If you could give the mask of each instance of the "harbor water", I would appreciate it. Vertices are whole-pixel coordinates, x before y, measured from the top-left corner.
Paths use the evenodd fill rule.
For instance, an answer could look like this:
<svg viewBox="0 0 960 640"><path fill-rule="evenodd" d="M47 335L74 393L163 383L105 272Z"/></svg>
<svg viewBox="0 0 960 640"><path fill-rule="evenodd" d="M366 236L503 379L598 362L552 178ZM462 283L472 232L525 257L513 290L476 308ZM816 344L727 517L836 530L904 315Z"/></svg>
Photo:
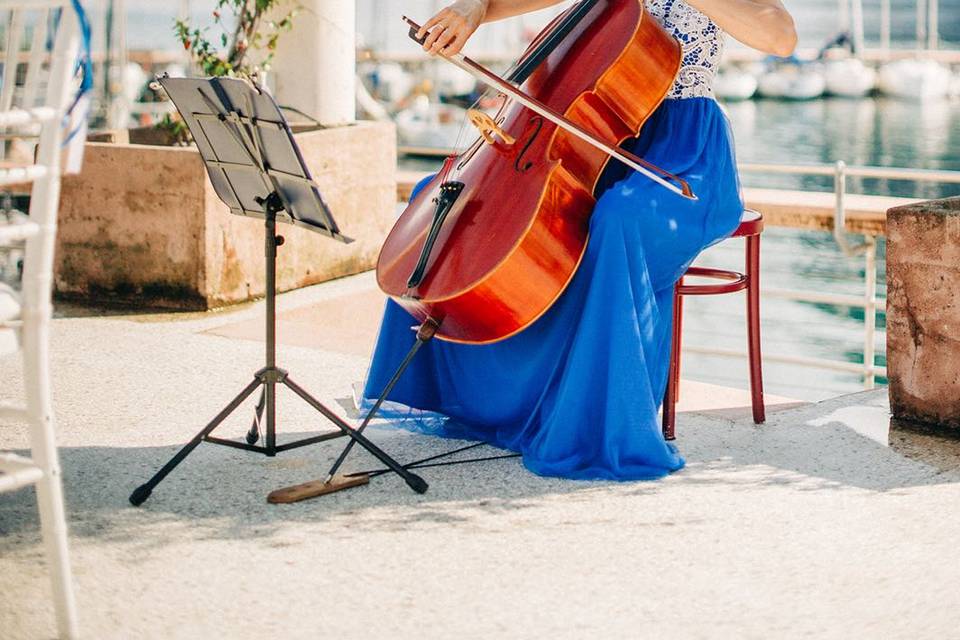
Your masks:
<svg viewBox="0 0 960 640"><path fill-rule="evenodd" d="M881 98L849 99L827 98L805 102L759 100L725 105L733 126L739 160L743 163L832 163L840 159L852 165L949 170L960 170L960 101L913 103ZM766 354L813 357L863 363L863 309L824 304L763 298L764 348ZM864 258L844 256L829 233L769 227L764 234L762 254L762 283L778 289L824 291L861 296L864 290ZM744 350L741 301L714 299L691 299L685 332L691 345L708 345ZM812 401L864 388L861 375L766 362L767 391ZM848 177L847 192L930 199L960 194L960 185ZM740 387L746 379L746 362L691 354L685 362L688 377ZM832 177L742 174L743 185L809 191L833 191ZM885 344L883 302L885 295L885 241L879 237L877 267L879 306L875 364L885 366ZM738 243L731 241L713 248L704 263L735 266L743 257Z"/></svg>

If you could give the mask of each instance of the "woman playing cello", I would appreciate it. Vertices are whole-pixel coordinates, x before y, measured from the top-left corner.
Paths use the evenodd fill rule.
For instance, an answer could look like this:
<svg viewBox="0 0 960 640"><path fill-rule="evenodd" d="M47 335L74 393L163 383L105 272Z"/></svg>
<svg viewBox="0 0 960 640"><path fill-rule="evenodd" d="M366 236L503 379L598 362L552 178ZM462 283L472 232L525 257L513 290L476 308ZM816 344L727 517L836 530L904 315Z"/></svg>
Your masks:
<svg viewBox="0 0 960 640"><path fill-rule="evenodd" d="M683 179L697 196L695 200L674 195L617 162L609 163L595 191L597 203L589 222L589 242L577 272L559 299L532 325L505 340L480 346L433 341L425 346L389 396L394 416L406 416L401 424L439 435L482 441L522 453L525 466L538 474L571 478L628 480L657 478L681 468L684 462L674 446L663 439L657 417L668 375L674 285L701 250L729 236L738 225L743 208L729 124L713 97L712 83L722 52L725 32L749 46L781 56L790 54L796 42L793 20L778 0L645 0L646 11L682 44L682 61L672 89L635 138L620 146ZM421 29L425 51L447 55L457 53L481 23L501 19L557 4L559 0L458 0L432 17ZM365 388L364 397L376 398L414 340L408 313L392 301L387 306Z"/></svg>

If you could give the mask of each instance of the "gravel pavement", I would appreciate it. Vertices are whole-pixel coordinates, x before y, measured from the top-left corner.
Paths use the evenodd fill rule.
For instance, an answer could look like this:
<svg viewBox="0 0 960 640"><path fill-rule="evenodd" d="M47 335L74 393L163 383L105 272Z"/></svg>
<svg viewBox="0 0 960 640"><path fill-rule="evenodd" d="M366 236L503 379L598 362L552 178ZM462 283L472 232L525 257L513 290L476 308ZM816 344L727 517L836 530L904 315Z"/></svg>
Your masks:
<svg viewBox="0 0 960 640"><path fill-rule="evenodd" d="M565 481L534 476L515 459L423 471L431 490L419 497L393 476L376 477L368 486L292 505L269 505L264 498L270 490L322 476L344 440L266 457L203 444L137 509L126 498L248 382L262 360L262 343L215 334L216 327L258 317L259 304L228 312L171 316L63 317L54 322L53 359L60 448L82 634L90 639L258 638L653 638L848 638L952 638L960 634L960 477L956 442L890 431L884 390L774 412L760 429L746 419L690 413L680 415L678 444L688 459L688 468L662 481L627 483ZM0 495L0 639L50 638L55 630L32 490ZM363 377L367 359L356 353L284 345L279 361L298 382L345 415L352 384ZM404 461L448 449L452 442L373 426L370 437ZM318 304L372 284L368 274L281 296L282 311ZM308 408L286 392L279 407L281 440L327 428ZM0 423L0 449L22 450L28 443L24 426ZM18 360L0 359L5 397L21 397ZM252 412L247 408L217 433L240 437ZM347 462L350 469L368 468L372 460L360 451Z"/></svg>

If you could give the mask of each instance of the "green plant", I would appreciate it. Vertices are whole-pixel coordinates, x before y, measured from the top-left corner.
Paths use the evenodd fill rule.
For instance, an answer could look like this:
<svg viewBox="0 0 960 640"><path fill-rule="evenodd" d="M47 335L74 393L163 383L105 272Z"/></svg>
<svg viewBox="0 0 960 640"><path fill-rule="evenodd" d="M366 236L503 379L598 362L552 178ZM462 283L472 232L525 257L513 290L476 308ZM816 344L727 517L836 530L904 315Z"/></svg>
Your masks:
<svg viewBox="0 0 960 640"><path fill-rule="evenodd" d="M212 76L243 76L254 78L270 68L280 35L291 29L297 6L284 13L278 13L282 5L290 5L292 0L218 0L213 14L215 23L219 28L219 46L227 51L223 55L208 37L208 29L191 28L188 20L176 20L175 34L203 73ZM270 12L279 18L268 20L265 16Z"/></svg>
<svg viewBox="0 0 960 640"><path fill-rule="evenodd" d="M186 145L193 141L188 128L179 115L173 116L170 114L165 114L162 120L155 125L158 130L165 131L174 145Z"/></svg>

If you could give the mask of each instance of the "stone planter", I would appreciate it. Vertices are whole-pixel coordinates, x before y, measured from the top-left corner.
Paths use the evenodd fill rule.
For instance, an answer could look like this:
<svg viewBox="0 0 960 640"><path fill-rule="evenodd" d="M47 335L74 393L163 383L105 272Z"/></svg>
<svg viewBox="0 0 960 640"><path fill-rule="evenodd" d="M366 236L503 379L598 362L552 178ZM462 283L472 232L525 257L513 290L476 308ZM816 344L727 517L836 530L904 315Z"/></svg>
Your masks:
<svg viewBox="0 0 960 640"><path fill-rule="evenodd" d="M88 142L82 174L63 179L55 283L58 296L94 302L179 309L206 309L245 301L263 295L263 223L259 220L232 215L216 196L195 148L167 147ZM393 221L396 201L396 148L393 124L363 122L354 125L296 134L302 154L344 234L357 240L352 245L341 245L315 233L287 225L278 226L287 241L279 252L278 289L283 291L372 269L382 242Z"/></svg>
<svg viewBox="0 0 960 640"><path fill-rule="evenodd" d="M887 361L891 412L897 417L960 429L960 197L924 202L890 209L887 214L887 280Z"/></svg>

